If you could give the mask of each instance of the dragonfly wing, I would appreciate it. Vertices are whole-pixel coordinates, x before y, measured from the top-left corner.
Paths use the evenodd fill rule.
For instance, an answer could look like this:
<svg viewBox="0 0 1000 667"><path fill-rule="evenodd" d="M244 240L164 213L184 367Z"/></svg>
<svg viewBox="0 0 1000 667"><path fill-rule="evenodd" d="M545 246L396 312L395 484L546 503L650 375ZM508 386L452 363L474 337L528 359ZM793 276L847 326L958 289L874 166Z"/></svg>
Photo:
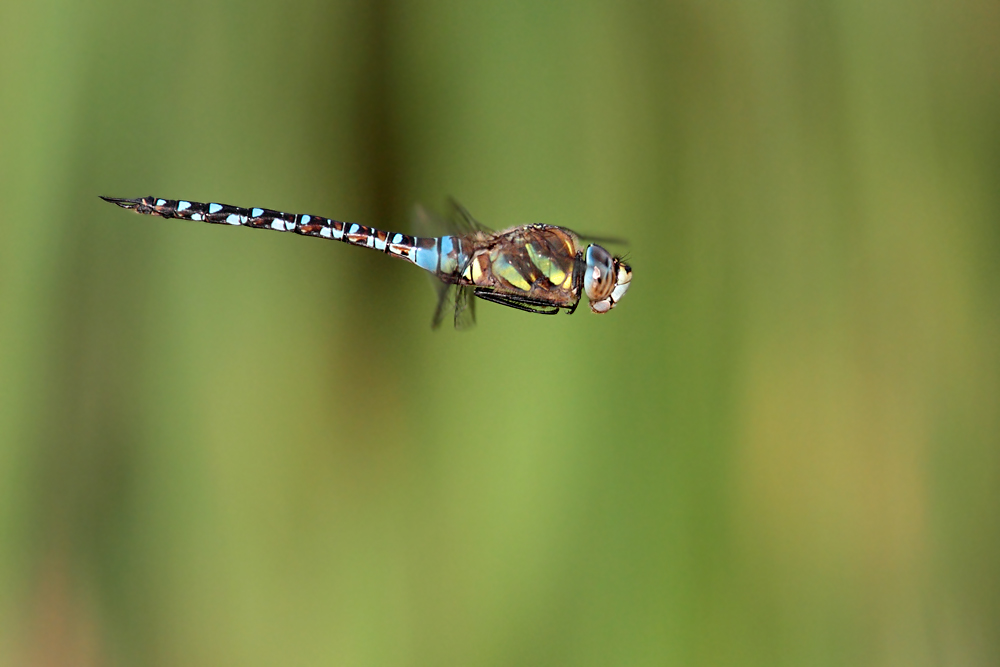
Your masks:
<svg viewBox="0 0 1000 667"><path fill-rule="evenodd" d="M577 236L584 240L600 244L629 246L629 241L619 237L613 237L595 236L577 233Z"/></svg>
<svg viewBox="0 0 1000 667"><path fill-rule="evenodd" d="M629 241L621 237L612 237L592 235L580 232L576 230L569 230L581 240L600 244L617 245L629 246Z"/></svg>
<svg viewBox="0 0 1000 667"><path fill-rule="evenodd" d="M448 200L451 211L452 228L459 233L467 234L477 232L489 234L494 232L474 218L464 206L451 196Z"/></svg>
<svg viewBox="0 0 1000 667"><path fill-rule="evenodd" d="M432 329L438 329L442 322L445 314L452 312L453 306L452 286L451 284L436 280L436 287L438 298L436 307L432 321Z"/></svg>
<svg viewBox="0 0 1000 667"><path fill-rule="evenodd" d="M444 320L446 315L452 315L454 319L454 325L456 329L461 330L471 328L475 323L475 307L474 288L470 286L457 286L439 281L438 292L438 301L432 322L432 328L437 329Z"/></svg>
<svg viewBox="0 0 1000 667"><path fill-rule="evenodd" d="M475 325L475 299L474 288L471 286L458 286L455 292L454 317L454 325L457 330L461 330L470 328Z"/></svg>
<svg viewBox="0 0 1000 667"><path fill-rule="evenodd" d="M414 206L411 222L412 232L419 237L436 237L446 233L451 233L452 224L445 218L422 205L418 204Z"/></svg>
<svg viewBox="0 0 1000 667"><path fill-rule="evenodd" d="M419 204L415 205L412 216L412 229L415 234L422 237L435 237L443 234L465 236L479 231L491 235L492 231L473 217L466 208L454 199L449 197L448 201L449 207L448 215L443 216Z"/></svg>

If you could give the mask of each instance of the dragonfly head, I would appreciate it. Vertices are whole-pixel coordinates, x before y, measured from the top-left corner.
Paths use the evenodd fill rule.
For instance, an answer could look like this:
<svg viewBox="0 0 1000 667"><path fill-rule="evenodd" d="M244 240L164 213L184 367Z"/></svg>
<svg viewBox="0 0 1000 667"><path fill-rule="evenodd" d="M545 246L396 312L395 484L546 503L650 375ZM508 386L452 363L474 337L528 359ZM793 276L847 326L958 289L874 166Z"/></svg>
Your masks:
<svg viewBox="0 0 1000 667"><path fill-rule="evenodd" d="M593 244L587 247L586 256L586 266L584 276L584 289L589 300L592 311L599 314L605 313L612 309L625 293L629 286L631 278L631 268L618 257L614 257L599 245Z"/></svg>

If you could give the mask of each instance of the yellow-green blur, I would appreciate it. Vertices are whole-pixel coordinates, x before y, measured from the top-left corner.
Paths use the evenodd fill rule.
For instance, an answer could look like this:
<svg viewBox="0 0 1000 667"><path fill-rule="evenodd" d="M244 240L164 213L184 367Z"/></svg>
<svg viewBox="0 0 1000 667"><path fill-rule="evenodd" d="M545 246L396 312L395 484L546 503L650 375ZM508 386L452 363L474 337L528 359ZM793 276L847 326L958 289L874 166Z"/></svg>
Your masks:
<svg viewBox="0 0 1000 667"><path fill-rule="evenodd" d="M43 665L630 666L990 666L1000 664L1000 146L1000 10L988 0L572 2L341 1L151 2L47 0L0 5L0 667ZM452 195L493 230L536 222L567 227L626 257L637 279L613 313L540 316L481 302L473 331L429 330L436 296L424 272L372 250L287 234L131 215L97 198L151 195L313 214L408 234L415 201L443 211Z"/></svg>

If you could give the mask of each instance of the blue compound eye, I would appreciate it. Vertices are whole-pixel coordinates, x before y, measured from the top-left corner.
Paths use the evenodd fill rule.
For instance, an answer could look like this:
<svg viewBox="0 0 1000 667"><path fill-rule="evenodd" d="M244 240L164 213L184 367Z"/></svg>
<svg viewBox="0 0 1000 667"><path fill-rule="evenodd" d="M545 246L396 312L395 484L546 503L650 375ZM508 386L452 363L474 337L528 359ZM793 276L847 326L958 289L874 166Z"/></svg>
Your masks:
<svg viewBox="0 0 1000 667"><path fill-rule="evenodd" d="M587 250L586 257L586 270L584 276L584 289L589 300L593 302L605 299L611 292L615 286L614 263L612 256L603 247L596 245L590 245Z"/></svg>
<svg viewBox="0 0 1000 667"><path fill-rule="evenodd" d="M611 258L611 269L600 263L599 258L591 265L588 251L588 266L585 278L585 286L589 298L592 311L597 314L608 313L621 299L629 288L631 280L631 267L618 258Z"/></svg>

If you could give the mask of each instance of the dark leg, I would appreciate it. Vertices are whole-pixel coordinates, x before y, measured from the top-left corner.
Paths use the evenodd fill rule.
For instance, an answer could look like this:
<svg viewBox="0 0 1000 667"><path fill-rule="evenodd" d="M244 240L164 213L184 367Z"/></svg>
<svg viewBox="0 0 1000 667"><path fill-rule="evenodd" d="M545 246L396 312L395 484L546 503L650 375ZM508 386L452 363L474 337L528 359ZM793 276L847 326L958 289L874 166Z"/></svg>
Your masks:
<svg viewBox="0 0 1000 667"><path fill-rule="evenodd" d="M561 306L555 306L548 302L495 292L479 288L475 290L475 295L480 298L490 302L502 305L526 312L538 314L553 315L559 312Z"/></svg>

